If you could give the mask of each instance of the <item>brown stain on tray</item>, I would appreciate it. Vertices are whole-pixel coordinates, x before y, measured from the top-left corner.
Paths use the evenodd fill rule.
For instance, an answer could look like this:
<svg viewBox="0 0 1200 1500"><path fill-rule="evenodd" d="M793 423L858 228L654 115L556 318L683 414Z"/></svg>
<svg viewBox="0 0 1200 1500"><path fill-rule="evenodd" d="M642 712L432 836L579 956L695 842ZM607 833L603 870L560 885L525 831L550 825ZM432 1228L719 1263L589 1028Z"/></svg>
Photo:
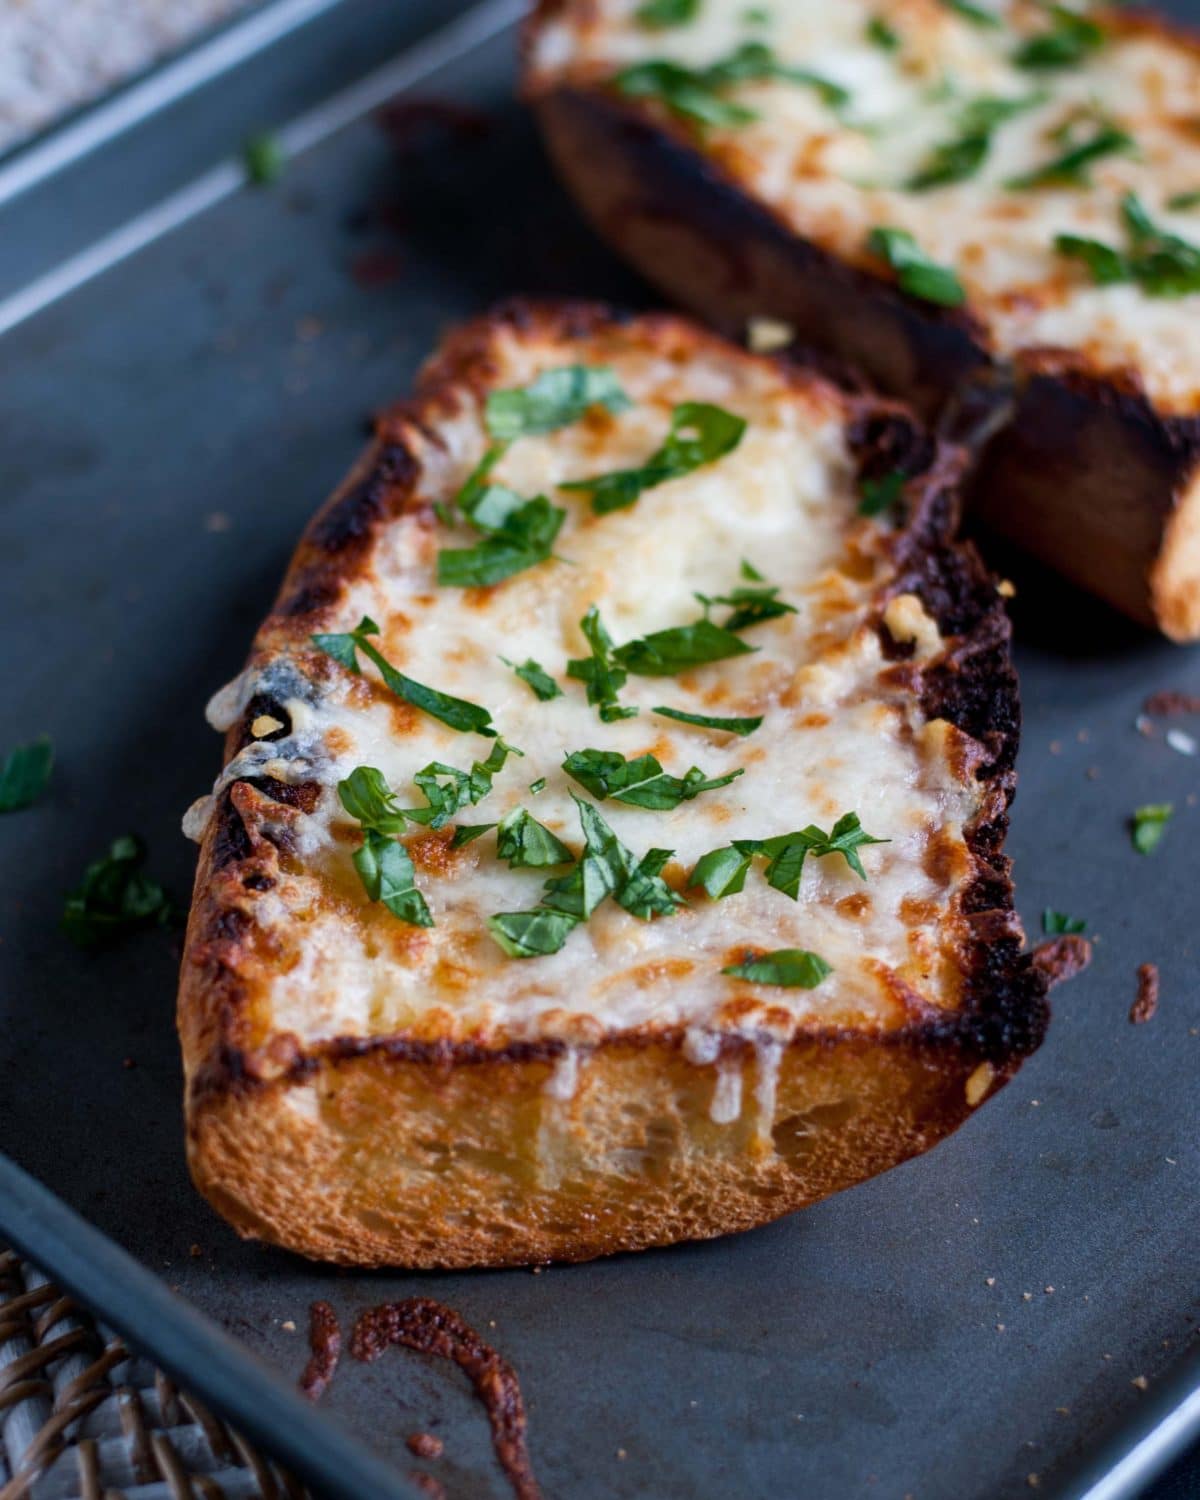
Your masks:
<svg viewBox="0 0 1200 1500"><path fill-rule="evenodd" d="M327 1301L317 1301L311 1304L309 1338L311 1355L299 1382L300 1391L312 1402L318 1401L334 1377L339 1362L341 1349L341 1332L337 1314Z"/></svg>
<svg viewBox="0 0 1200 1500"><path fill-rule="evenodd" d="M357 1318L351 1340L351 1354L358 1360L374 1362L393 1344L451 1360L468 1376L488 1415L495 1451L518 1500L541 1500L541 1491L532 1471L526 1440L527 1420L518 1378L515 1369L454 1310L431 1298L413 1297L367 1309Z"/></svg>
<svg viewBox="0 0 1200 1500"><path fill-rule="evenodd" d="M1130 1009L1128 1018L1130 1023L1136 1025L1144 1024L1152 1019L1157 1012L1160 980L1157 966L1152 963L1142 963L1137 970L1138 985L1135 999Z"/></svg>

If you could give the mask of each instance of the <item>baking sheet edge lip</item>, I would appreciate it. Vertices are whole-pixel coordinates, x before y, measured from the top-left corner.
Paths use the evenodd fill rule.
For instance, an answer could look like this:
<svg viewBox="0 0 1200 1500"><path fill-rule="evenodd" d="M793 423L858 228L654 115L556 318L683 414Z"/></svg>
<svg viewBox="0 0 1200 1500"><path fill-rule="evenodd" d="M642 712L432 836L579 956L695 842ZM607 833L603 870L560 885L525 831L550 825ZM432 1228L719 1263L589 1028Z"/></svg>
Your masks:
<svg viewBox="0 0 1200 1500"><path fill-rule="evenodd" d="M514 26L525 11L524 0L485 0L406 49L384 65L279 128L273 135L283 157L288 160L319 144L396 95ZM236 192L247 181L242 163L227 158L173 193L0 300L0 337ZM336 0L315 0L327 4Z"/></svg>
<svg viewBox="0 0 1200 1500"><path fill-rule="evenodd" d="M1200 1437L1200 1347L1193 1347L1178 1364L1156 1382L1138 1405L1099 1437L1088 1442L1080 1456L1050 1490L1053 1500L1134 1500Z"/></svg>
<svg viewBox="0 0 1200 1500"><path fill-rule="evenodd" d="M269 0L249 14L218 28L147 68L109 94L84 104L0 155L0 207L170 106L336 6L342 0Z"/></svg>

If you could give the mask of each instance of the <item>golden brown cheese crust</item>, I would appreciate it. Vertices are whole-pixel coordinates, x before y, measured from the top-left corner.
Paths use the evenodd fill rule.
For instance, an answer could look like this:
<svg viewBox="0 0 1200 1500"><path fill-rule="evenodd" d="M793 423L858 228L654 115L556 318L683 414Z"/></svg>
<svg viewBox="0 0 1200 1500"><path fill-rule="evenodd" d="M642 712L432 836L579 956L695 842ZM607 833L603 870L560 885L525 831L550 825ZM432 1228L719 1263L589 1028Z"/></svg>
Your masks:
<svg viewBox="0 0 1200 1500"><path fill-rule="evenodd" d="M930 442L898 407L824 393L841 404L860 473L907 472L908 517L889 542L893 563L873 610L880 641L928 720L947 720L979 785L978 812L964 831L972 869L956 901L954 952L960 976L958 1006L938 1008L901 994L902 1023L827 1026L800 1019L783 1038L726 1033L703 1068L689 1058L684 1026L593 1029L572 1092L554 1086L568 1049L552 1032L454 1039L436 1029L305 1039L276 1027L269 999L284 961L278 929L262 918L262 904L303 865L297 835L321 788L260 775L225 786L204 835L181 983L179 1021L187 1077L188 1155L198 1186L241 1232L343 1263L460 1266L577 1258L751 1227L927 1150L1009 1077L1041 1040L1047 1017L1044 979L1023 956L1003 847L1018 731L1017 694L1002 603L972 550L952 543L960 458ZM428 433L459 410L464 390L478 399L495 377L499 336L570 346L622 326L598 307L514 304L454 335L421 379L417 400L381 423L380 438L308 529L251 658L258 666L307 650L311 633L333 626L390 525L418 504L419 462L395 437L407 422ZM683 360L689 349L736 363L752 358L671 318L642 318L624 326L623 336ZM911 657L899 603L917 595L945 643L926 663ZM712 1119L713 1064L739 1069L742 1091L732 1121ZM227 760L249 742L252 722L282 707L263 695L250 700L227 739ZM308 653L306 671L337 674L335 663ZM809 389L813 377L788 370L785 378Z"/></svg>
<svg viewBox="0 0 1200 1500"><path fill-rule="evenodd" d="M1096 190L1002 193L979 196L971 183L922 194L855 190L824 164L847 132L831 122L825 135L807 126L822 163L769 173L739 141L739 130L700 131L651 100L621 96L609 83L614 65L600 61L630 28L626 9L612 0L542 0L526 33L526 89L560 173L600 232L674 299L731 332L769 315L850 384L864 379L943 419L948 406L957 430L990 438L970 479L969 498L992 525L1125 613L1180 640L1200 636L1200 293L1177 301L1142 297L1135 287L1088 288L1086 272L1050 251L1055 229L1121 243L1117 205L1122 191L1134 184L1162 218L1162 199L1200 180L1200 116L1154 111L1181 88L1167 63L1200 79L1200 39L1148 16L1097 11L1114 48L1159 50L1166 61L1155 77L1155 50L1144 65L1146 100L1139 106L1155 131L1151 162L1122 155L1097 163ZM953 214L976 237L955 261L969 292L965 307L941 307L907 296L865 251L866 229L911 211L918 238L936 252L939 232ZM1034 208L1049 217L1040 253L1020 241L1009 276L982 275L1006 219ZM970 29L934 0L890 0L866 9L912 31ZM647 33L639 55L670 54L671 33ZM1046 26L1038 7L1007 6L1027 31ZM786 60L822 68L824 54Z"/></svg>

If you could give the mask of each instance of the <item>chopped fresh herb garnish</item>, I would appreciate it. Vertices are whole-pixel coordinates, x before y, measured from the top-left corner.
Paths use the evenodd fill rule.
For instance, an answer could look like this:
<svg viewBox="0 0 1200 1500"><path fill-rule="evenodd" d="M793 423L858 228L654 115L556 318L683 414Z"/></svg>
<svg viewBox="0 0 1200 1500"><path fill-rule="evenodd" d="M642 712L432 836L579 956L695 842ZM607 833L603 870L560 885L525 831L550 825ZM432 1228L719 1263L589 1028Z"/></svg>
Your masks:
<svg viewBox="0 0 1200 1500"><path fill-rule="evenodd" d="M651 676L676 675L691 668L753 651L735 633L704 618L689 625L664 629L626 643L615 650L613 656L618 665L634 675Z"/></svg>
<svg viewBox="0 0 1200 1500"><path fill-rule="evenodd" d="M814 71L782 64L767 45L757 41L746 41L726 57L700 70L659 58L635 64L617 74L612 83L621 92L632 97L653 97L677 115L704 125L730 127L751 122L757 118L756 112L724 97L722 91L739 83L779 80L813 88L824 103L834 109L843 107L851 100L847 89Z"/></svg>
<svg viewBox="0 0 1200 1500"><path fill-rule="evenodd" d="M616 647L600 619L598 609L593 604L579 624L592 650L591 657L567 661L567 676L586 683L589 703L599 706L600 718L605 722L637 715L637 708L621 708L617 696L630 674L648 676L671 676L707 663L753 652L736 634L703 618L689 625L658 631Z"/></svg>
<svg viewBox="0 0 1200 1500"><path fill-rule="evenodd" d="M563 763L563 769L601 801L610 796L622 802L652 810L670 810L704 792L726 786L743 774L741 769L711 780L697 767L693 767L681 778L666 773L655 756L646 753L628 761L620 752L588 749L569 754Z"/></svg>
<svg viewBox="0 0 1200 1500"><path fill-rule="evenodd" d="M358 766L337 785L338 796L346 812L365 827L394 838L400 835L407 825L407 814L399 806L382 773L377 768Z"/></svg>
<svg viewBox="0 0 1200 1500"><path fill-rule="evenodd" d="M575 797L585 841L583 854L569 873L548 880L544 888L543 905L581 920L587 920L600 904L628 880L636 866L631 852L622 845L612 830L595 808Z"/></svg>
<svg viewBox="0 0 1200 1500"><path fill-rule="evenodd" d="M497 826L494 822L476 825L469 825L463 824L457 825L450 845L451 849L457 849L465 846Z"/></svg>
<svg viewBox="0 0 1200 1500"><path fill-rule="evenodd" d="M43 792L49 780L53 764L53 748L49 738L44 735L32 742L17 746L7 755L0 770L0 814L21 810L31 806Z"/></svg>
<svg viewBox="0 0 1200 1500"><path fill-rule="evenodd" d="M865 517L875 517L890 509L901 499L907 475L898 470L892 470L877 478L864 477L859 483L859 499L858 514Z"/></svg>
<svg viewBox="0 0 1200 1500"><path fill-rule="evenodd" d="M498 824L497 839L497 851L500 858L508 862L511 868L542 867L572 862L574 857L570 849L550 830L536 820L524 808L516 807Z"/></svg>
<svg viewBox="0 0 1200 1500"><path fill-rule="evenodd" d="M728 595L710 596L699 593L695 595L704 608L706 620L711 608L717 605L728 606L732 612L720 625L726 631L736 632L783 615L796 613L795 607L778 599L778 586L761 587L736 587Z"/></svg>
<svg viewBox="0 0 1200 1500"><path fill-rule="evenodd" d="M672 852L653 848L639 863L592 805L575 796L585 842L583 855L569 872L546 881L542 905L527 912L499 914L488 919L488 928L504 951L512 957L525 958L557 952L578 923L589 918L602 901L611 895L630 913L642 920L670 914L684 902L662 881L660 873Z"/></svg>
<svg viewBox="0 0 1200 1500"><path fill-rule="evenodd" d="M1200 207L1200 189L1196 189L1174 195L1167 200L1167 208L1172 211L1187 211Z"/></svg>
<svg viewBox="0 0 1200 1500"><path fill-rule="evenodd" d="M715 850L703 856L692 871L689 884L702 886L714 899L741 891L752 857L761 856L768 860L765 872L769 885L796 900L805 861L809 854L818 859L840 853L850 868L864 880L866 873L857 850L862 846L891 842L864 833L857 813L847 813L838 819L828 834L813 824L799 831L762 840L735 840L731 846Z"/></svg>
<svg viewBox="0 0 1200 1500"><path fill-rule="evenodd" d="M351 857L370 901L382 901L393 914L412 925L430 926L434 924L422 895L416 889L412 861L405 847L396 841L408 819L441 828L456 808L475 798L464 797L446 812L444 817L422 816L425 811L400 809L380 770L362 765L338 783L337 790L344 809L362 825L363 845ZM502 766L508 748L500 740L488 761L498 758ZM432 766L415 778L418 784L436 768ZM470 841L455 834L454 847ZM437 767L456 776L466 776L448 767Z"/></svg>
<svg viewBox="0 0 1200 1500"><path fill-rule="evenodd" d="M544 777L539 777L529 784L529 790L532 795L537 795L544 790L547 784L547 779Z"/></svg>
<svg viewBox="0 0 1200 1500"><path fill-rule="evenodd" d="M740 846L767 857L766 877L770 886L797 900L804 862L809 853L818 858L840 853L852 871L865 881L866 873L857 851L860 846L889 842L866 834L856 813L848 813L839 818L828 835L814 824L796 833L777 836L763 841L743 842Z"/></svg>
<svg viewBox="0 0 1200 1500"><path fill-rule="evenodd" d="M499 658L526 684L540 701L545 702L562 695L562 689L540 664L531 658L519 665L504 657Z"/></svg>
<svg viewBox="0 0 1200 1500"><path fill-rule="evenodd" d="M988 155L995 130L1009 119L1043 102L1044 95L1034 94L1018 98L982 96L968 102L959 115L959 135L934 147L922 165L905 185L912 191L922 191L964 180L974 175Z"/></svg>
<svg viewBox="0 0 1200 1500"><path fill-rule="evenodd" d="M928 257L908 231L888 226L877 226L871 230L868 239L868 248L886 262L897 274L897 282L901 290L921 300L948 307L960 306L965 300L965 292L954 270L939 264Z"/></svg>
<svg viewBox="0 0 1200 1500"><path fill-rule="evenodd" d="M700 0L646 0L633 12L639 24L650 29L663 29L688 23L698 15Z"/></svg>
<svg viewBox="0 0 1200 1500"><path fill-rule="evenodd" d="M414 782L426 799L427 807L404 809L402 814L415 823L435 829L441 828L464 806L477 804L492 791L493 776L504 767L509 754L522 755L502 739L498 739L486 761L475 761L467 772L441 762L431 762L414 775Z"/></svg>
<svg viewBox="0 0 1200 1500"><path fill-rule="evenodd" d="M921 167L907 181L905 186L912 191L921 191L961 181L973 176L982 164L990 149L991 131L969 131L947 142L935 146Z"/></svg>
<svg viewBox="0 0 1200 1500"><path fill-rule="evenodd" d="M474 527L484 533L484 539L469 548L439 550L436 575L439 585L457 587L487 587L549 559L567 512L540 495L527 500L505 486L489 485L477 496L472 507L463 513Z"/></svg>
<svg viewBox="0 0 1200 1500"><path fill-rule="evenodd" d="M991 29L999 29L1003 26L1000 18L994 11L982 5L974 3L970 0L942 0L945 7L974 25Z"/></svg>
<svg viewBox="0 0 1200 1500"><path fill-rule="evenodd" d="M277 181L283 170L285 158L277 139L272 135L263 133L247 138L243 145L243 162L248 180L255 186L267 186Z"/></svg>
<svg viewBox="0 0 1200 1500"><path fill-rule="evenodd" d="M586 683L588 703L598 707L600 719L605 722L636 716L638 710L633 707L621 707L618 701L618 693L627 680L627 672L615 661L614 644L601 620L596 605L591 605L580 623L581 630L591 649L591 657L567 661L567 676Z"/></svg>
<svg viewBox="0 0 1200 1500"><path fill-rule="evenodd" d="M488 449L464 482L454 499L453 504L468 515L475 507L488 487L491 471L507 451L508 443L496 442ZM444 515L439 518L450 523Z"/></svg>
<svg viewBox="0 0 1200 1500"><path fill-rule="evenodd" d="M901 43L899 35L893 27L881 16L876 15L871 17L866 26L865 31L867 39L884 51L893 52L899 50Z"/></svg>
<svg viewBox="0 0 1200 1500"><path fill-rule="evenodd" d="M656 916L672 915L683 900L661 879L660 872L672 857L673 851L653 848L643 857L624 884L614 893L618 904L640 920L649 920Z"/></svg>
<svg viewBox="0 0 1200 1500"><path fill-rule="evenodd" d="M843 815L834 824L829 834L824 834L816 825L810 825L801 836L810 840L810 852L818 858L840 853L851 870L861 878L866 879L866 872L856 851L859 847L892 842L869 835L863 830L857 813L852 812Z"/></svg>
<svg viewBox="0 0 1200 1500"><path fill-rule="evenodd" d="M632 404L613 371L605 366L572 365L543 371L526 387L492 391L485 401L485 422L492 438L508 443L522 436L546 434L581 419L592 406L601 405L614 414L627 410Z"/></svg>
<svg viewBox="0 0 1200 1500"><path fill-rule="evenodd" d="M751 866L754 852L733 846L726 846L714 850L702 856L693 869L689 878L689 885L703 888L711 899L715 900L743 891L746 876Z"/></svg>
<svg viewBox="0 0 1200 1500"><path fill-rule="evenodd" d="M1122 251L1098 241L1071 235L1059 235L1054 242L1058 253L1083 261L1098 284L1134 281L1151 297L1179 297L1200 291L1200 247L1159 228L1135 194L1129 193L1122 199L1121 210L1130 248Z"/></svg>
<svg viewBox="0 0 1200 1500"><path fill-rule="evenodd" d="M393 915L412 926L429 927L435 925L423 895L415 886L415 871L407 849L394 839L369 828L364 830L363 843L351 858L369 900L382 902Z"/></svg>
<svg viewBox="0 0 1200 1500"><path fill-rule="evenodd" d="M1005 186L1013 191L1047 186L1089 186L1091 181L1089 169L1092 162L1113 154L1127 152L1136 147L1132 137L1110 121L1093 120L1091 135L1080 140L1077 123L1073 122L1058 136L1066 147L1059 155L1029 172L1007 180Z"/></svg>
<svg viewBox="0 0 1200 1500"><path fill-rule="evenodd" d="M540 907L529 911L496 914L487 919L487 926L496 942L509 957L521 959L550 955L559 951L580 919L565 913Z"/></svg>
<svg viewBox="0 0 1200 1500"><path fill-rule="evenodd" d="M748 41L742 43L728 56L711 65L706 71L708 78L718 87L734 83L780 80L815 89L822 102L832 108L841 108L849 103L851 96L848 90L826 77L811 70L785 64L777 59L771 48L761 41Z"/></svg>
<svg viewBox="0 0 1200 1500"><path fill-rule="evenodd" d="M1073 918L1066 914L1046 907L1042 914L1042 931L1049 935L1073 935L1083 933L1086 929L1086 920Z"/></svg>
<svg viewBox="0 0 1200 1500"><path fill-rule="evenodd" d="M1132 841L1136 851L1144 855L1149 855L1157 848L1165 832L1166 826L1173 813L1173 803L1143 805L1135 810L1132 820Z"/></svg>
<svg viewBox="0 0 1200 1500"><path fill-rule="evenodd" d="M654 707L653 712L663 717L698 727L733 734L745 738L759 728L763 721L763 716L731 717L717 717L691 713L661 705Z"/></svg>
<svg viewBox="0 0 1200 1500"><path fill-rule="evenodd" d="M575 797L585 838L585 853L581 865L586 866L590 858L604 868L600 879L610 881L613 897L622 907L641 920L670 915L685 902L661 878L661 872L674 851L652 849L639 862L618 839L597 809ZM553 881L547 884L547 891L554 889L546 904L554 904L566 894L558 888L561 882Z"/></svg>
<svg viewBox="0 0 1200 1500"><path fill-rule="evenodd" d="M1130 259L1120 251L1100 241L1075 235L1059 234L1054 241L1056 251L1061 255L1081 261L1089 270L1095 283L1099 285L1117 284L1135 279Z"/></svg>
<svg viewBox="0 0 1200 1500"><path fill-rule="evenodd" d="M743 10L741 18L745 24L768 24L771 19L771 14L768 9L761 7L748 7Z"/></svg>
<svg viewBox="0 0 1200 1500"><path fill-rule="evenodd" d="M832 966L814 952L801 949L782 949L755 957L748 956L743 963L724 967L723 973L749 982L793 988L815 989L832 971Z"/></svg>
<svg viewBox="0 0 1200 1500"><path fill-rule="evenodd" d="M493 737L498 733L492 726L490 712L479 706L428 687L401 673L391 666L367 637L379 634L379 626L365 615L353 632L314 635L310 638L317 647L356 675L360 673L356 652L361 651L377 666L385 684L395 695L455 730Z"/></svg>
<svg viewBox="0 0 1200 1500"><path fill-rule="evenodd" d="M719 127L734 127L757 120L757 112L720 96L715 85L702 70L695 70L667 60L652 60L630 65L614 77L613 86L628 97L656 99L676 115L703 125Z"/></svg>
<svg viewBox="0 0 1200 1500"><path fill-rule="evenodd" d="M1102 46L1106 38L1104 30L1094 21L1065 5L1052 3L1046 7L1053 20L1051 28L1025 40L1015 53L1013 61L1019 66L1031 70L1046 70L1077 65Z"/></svg>
<svg viewBox="0 0 1200 1500"><path fill-rule="evenodd" d="M176 908L163 887L142 871L146 853L143 843L133 834L114 839L107 855L87 866L81 885L66 897L61 925L65 934L81 948L96 947L129 930L150 925L167 926L176 919Z"/></svg>
<svg viewBox="0 0 1200 1500"><path fill-rule="evenodd" d="M746 559L742 559L740 566L740 576L747 581L759 583L765 582L765 576L751 563Z"/></svg>
<svg viewBox="0 0 1200 1500"><path fill-rule="evenodd" d="M745 420L713 404L686 401L673 409L668 437L643 466L560 484L559 489L590 493L594 513L604 514L633 505L645 490L685 475L722 457L738 446L746 427Z"/></svg>

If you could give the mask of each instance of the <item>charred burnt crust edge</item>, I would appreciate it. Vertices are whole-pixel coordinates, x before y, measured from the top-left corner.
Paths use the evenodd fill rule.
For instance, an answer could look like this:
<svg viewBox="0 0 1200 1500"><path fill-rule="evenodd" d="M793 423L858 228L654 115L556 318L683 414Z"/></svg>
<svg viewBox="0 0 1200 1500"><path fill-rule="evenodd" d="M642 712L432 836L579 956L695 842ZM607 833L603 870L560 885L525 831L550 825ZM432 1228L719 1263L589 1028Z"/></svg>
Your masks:
<svg viewBox="0 0 1200 1500"><path fill-rule="evenodd" d="M931 1015L880 1035L843 1028L801 1029L790 1046L884 1045L930 1056L958 1052L1008 1072L1041 1044L1048 1022L1047 981L1022 951L1008 858L1003 853L1020 727L1018 686L1009 651L1011 629L999 594L973 546L951 540L959 520L958 486L966 460L960 452L932 438L898 402L843 394L786 357L753 356L737 348L737 357L772 363L796 386L823 389L846 411L848 440L864 477L899 467L907 476L903 515L892 544L897 573L876 602L875 624L886 652L904 672L904 648L890 639L882 618L888 600L899 592L916 592L951 643L932 668L912 675L925 716L945 718L978 741L985 752L976 774L986 790L978 816L963 832L977 868L962 894L964 991L961 1008L947 1015ZM375 445L307 527L274 608L257 637L250 661L308 637L338 597L343 581L382 527L412 507L420 466L398 438L397 415L428 433L462 388L482 390L492 372L491 351L498 331L571 339L631 322L647 334L682 334L697 347L725 342L669 314L632 315L597 304L513 299L453 333L419 378L416 397L382 415ZM436 1068L553 1060L567 1045L553 1037L492 1047L468 1041L420 1041L407 1037L337 1038L306 1051L295 1039L276 1037L279 1072L265 1078L255 1056L234 1043L246 994L229 961L254 923L247 911L222 901L210 889L212 877L224 868L247 890L261 889L262 876L229 787L219 801L202 851L184 963L182 1006L194 991L208 1000L205 1032L215 1040L192 1080L191 1099L303 1079L321 1068L369 1055ZM595 1046L683 1045L683 1029L612 1031ZM245 735L244 719L227 736L226 759L236 752ZM279 794L259 780L260 792Z"/></svg>
<svg viewBox="0 0 1200 1500"><path fill-rule="evenodd" d="M591 213L592 224L665 293L733 337L750 317L767 312L806 327L815 349L850 381L862 370L879 386L903 393L930 416L949 390L980 378L992 365L987 331L970 310L934 306L914 300L877 269L843 260L811 239L800 236L771 205L747 192L734 176L701 152L680 123L657 114L646 100L622 98L606 87L563 83L528 91L536 110L569 122L569 129L637 164L637 196L624 196L612 216L623 225L649 223L702 240L706 256L721 259L720 292L708 283L700 296L673 278L656 277L648 259L635 256L609 226L607 214ZM770 266L769 283L790 293L766 296L759 290L763 265ZM860 316L866 300L874 313L869 321ZM805 307L799 315L792 304L798 297Z"/></svg>
<svg viewBox="0 0 1200 1500"><path fill-rule="evenodd" d="M1160 412L1149 396L1137 371L1130 368L1101 368L1084 352L1050 347L1037 347L1021 350L1014 360L1020 397L1035 389L1037 381L1054 380L1076 398L1110 412L1138 434L1145 442L1166 457L1179 475L1186 476L1200 463L1200 413L1186 415Z"/></svg>

